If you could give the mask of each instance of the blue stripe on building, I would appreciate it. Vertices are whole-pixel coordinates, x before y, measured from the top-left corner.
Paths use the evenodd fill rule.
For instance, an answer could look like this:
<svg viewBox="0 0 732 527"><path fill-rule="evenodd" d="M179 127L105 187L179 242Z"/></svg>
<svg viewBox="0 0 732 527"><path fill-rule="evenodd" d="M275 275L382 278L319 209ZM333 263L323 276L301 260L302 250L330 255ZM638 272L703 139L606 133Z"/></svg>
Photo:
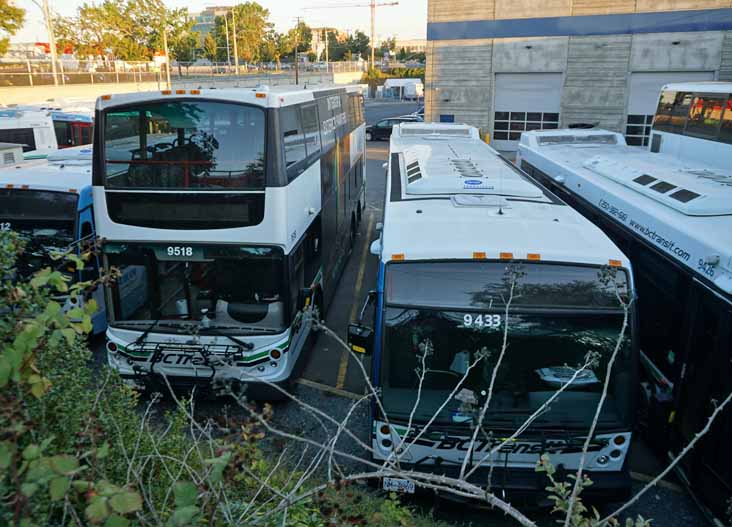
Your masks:
<svg viewBox="0 0 732 527"><path fill-rule="evenodd" d="M451 22L439 22L427 23L427 39L431 41L441 40L479 39L525 37L573 36L608 35L677 32L715 31L732 29L732 8L663 12L553 17L522 19L480 20Z"/></svg>

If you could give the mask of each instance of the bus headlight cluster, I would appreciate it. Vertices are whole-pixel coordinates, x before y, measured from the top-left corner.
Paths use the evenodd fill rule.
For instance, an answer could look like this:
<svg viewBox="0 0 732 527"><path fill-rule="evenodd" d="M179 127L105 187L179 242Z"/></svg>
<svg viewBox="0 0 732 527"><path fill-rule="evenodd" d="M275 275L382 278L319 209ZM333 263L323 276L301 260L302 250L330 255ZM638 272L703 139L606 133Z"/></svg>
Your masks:
<svg viewBox="0 0 732 527"><path fill-rule="evenodd" d="M389 425L383 424L378 427L377 434L377 441L381 448L389 450L393 447L393 443L391 435L391 431Z"/></svg>

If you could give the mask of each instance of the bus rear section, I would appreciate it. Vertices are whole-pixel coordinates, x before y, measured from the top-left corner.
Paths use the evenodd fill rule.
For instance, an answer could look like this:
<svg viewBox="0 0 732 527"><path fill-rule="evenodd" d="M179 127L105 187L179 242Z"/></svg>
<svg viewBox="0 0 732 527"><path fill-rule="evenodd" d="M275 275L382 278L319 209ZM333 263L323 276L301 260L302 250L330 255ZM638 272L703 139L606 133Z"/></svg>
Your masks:
<svg viewBox="0 0 732 527"><path fill-rule="evenodd" d="M44 268L57 269L65 273L71 282L95 280L99 277L98 257L93 255L83 270L72 269L67 262L56 256L65 253L78 254L82 251L92 249L95 239L95 231L92 207L91 172L91 147L67 149L63 154L57 153L35 164L21 165L0 170L0 230L15 232L26 247L16 262L17 277L27 281L36 273ZM92 317L93 334L102 333L106 328L106 318L103 291L98 288L86 296L71 298L66 295L60 295L56 298L67 311L94 297L99 309Z"/></svg>
<svg viewBox="0 0 732 527"><path fill-rule="evenodd" d="M363 103L344 88L320 95L315 91L197 90L174 95L169 92L115 96L99 101L96 124L95 206L104 246L105 265L122 269L128 275L109 288L110 327L107 333L109 363L133 384L143 387L163 384L221 390L227 385L247 386L248 394L258 398L280 398L299 364L311 334L311 321L299 312L306 303L316 303L322 314L350 249L349 243L363 194L363 176L356 187L354 173L363 174L363 151L353 137L359 127L354 106Z"/></svg>
<svg viewBox="0 0 732 527"><path fill-rule="evenodd" d="M392 138L383 231L371 249L381 260L377 289L370 299L374 304L373 328L356 324L348 330L353 350L374 351L373 377L384 411L377 404L372 408L374 458L381 462L398 457L402 465L457 477L464 462L470 481L510 495L542 500L548 480L535 470L541 455L546 453L564 478L578 469L580 456L609 371L608 393L589 447L585 470L594 484L585 492L621 500L631 491L627 457L634 423L638 356L630 265L622 253L595 227L480 141L476 130L460 125L402 124ZM385 488L414 490L414 485L388 479ZM487 411L472 448L471 441L483 406ZM533 416L523 433L515 433Z"/></svg>

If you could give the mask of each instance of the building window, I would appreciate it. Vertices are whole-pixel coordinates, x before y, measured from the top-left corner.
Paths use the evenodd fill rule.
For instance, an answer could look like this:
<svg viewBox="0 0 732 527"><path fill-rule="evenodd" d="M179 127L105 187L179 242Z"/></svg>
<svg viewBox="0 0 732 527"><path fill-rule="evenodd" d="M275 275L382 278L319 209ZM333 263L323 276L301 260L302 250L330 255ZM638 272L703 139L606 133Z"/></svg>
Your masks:
<svg viewBox="0 0 732 527"><path fill-rule="evenodd" d="M517 141L520 139L521 133L525 131L557 129L559 126L559 113L525 112L518 112L500 111L494 113L494 129L493 140L504 140Z"/></svg>
<svg viewBox="0 0 732 527"><path fill-rule="evenodd" d="M654 115L631 114L627 116L627 122L625 132L626 144L633 146L648 146L650 136L651 128L653 124Z"/></svg>
<svg viewBox="0 0 732 527"><path fill-rule="evenodd" d="M439 122L444 123L454 123L455 119L454 114L441 114L439 120Z"/></svg>

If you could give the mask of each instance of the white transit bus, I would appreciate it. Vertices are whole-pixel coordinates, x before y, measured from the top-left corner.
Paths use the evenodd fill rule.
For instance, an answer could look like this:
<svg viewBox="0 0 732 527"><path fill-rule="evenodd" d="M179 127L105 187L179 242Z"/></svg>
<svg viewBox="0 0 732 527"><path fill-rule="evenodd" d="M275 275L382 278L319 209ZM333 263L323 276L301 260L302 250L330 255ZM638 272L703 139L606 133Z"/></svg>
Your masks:
<svg viewBox="0 0 732 527"><path fill-rule="evenodd" d="M49 155L47 159L23 163L0 169L0 230L16 232L25 243L25 251L17 258L16 269L19 277L28 279L36 272L46 267L59 268L73 281L96 279L99 275L99 262L96 256L90 259L85 269L81 270L70 269L66 260L53 260L54 253L79 252L85 243L90 249L95 237L92 198L92 150L90 146L59 150ZM83 306L87 298L94 298L99 308L92 317L92 334L100 334L106 329L106 317L103 290L99 288L90 293L88 297L72 298L65 296L59 298L65 310Z"/></svg>
<svg viewBox="0 0 732 527"><path fill-rule="evenodd" d="M42 159L59 148L52 118L49 111L41 111L6 109L0 109L0 142L13 143L22 145L25 159Z"/></svg>
<svg viewBox="0 0 732 527"><path fill-rule="evenodd" d="M106 266L124 269L126 276L107 291L109 327L107 332L109 364L138 386L160 381L163 373L172 385L210 387L213 381L247 384L250 396L269 399L282 394L264 382L286 384L312 332L300 313L305 302L312 301L322 312L328 305L356 235L365 204L363 99L357 87L263 89L196 89L104 96L98 100L95 121L94 206Z"/></svg>
<svg viewBox="0 0 732 527"><path fill-rule="evenodd" d="M645 430L663 456L677 454L705 424L714 407L714 402L724 399L732 388L732 101L732 84L714 83L665 85L661 94L648 149L626 146L622 135L604 130L563 130L523 133L518 160L521 167L602 228L632 260L637 284L643 385ZM719 416L710 433L680 464L680 475L710 514L725 521L732 490L732 454L729 447L732 434L732 410Z"/></svg>
<svg viewBox="0 0 732 527"><path fill-rule="evenodd" d="M382 235L370 248L380 258L377 286L366 301L375 304L373 328L362 323L349 326L349 343L354 351L373 354L372 377L387 416L375 404L372 409L374 459L387 460L401 447L401 465L457 476L477 421L475 408L483 406L507 327L508 349L497 372L494 393L467 467L476 469L469 480L489 486L515 496L540 499L547 481L534 470L541 454L547 453L566 474L577 469L584 439L588 433L615 345L621 343L596 433L591 443L585 470L594 483L586 492L622 499L630 489L627 453L631 440L637 385L637 356L631 267L623 253L596 227L481 141L477 129L462 124L401 124L395 128L391 139ZM552 405L519 436L497 448L574 375L589 353L596 353L597 363L581 372ZM384 488L414 491L413 482L385 478ZM629 327L619 342L625 311L621 299L629 305ZM429 347L421 391L418 374L425 347ZM412 431L405 433L420 390ZM514 298L509 302L512 277L517 276Z"/></svg>

